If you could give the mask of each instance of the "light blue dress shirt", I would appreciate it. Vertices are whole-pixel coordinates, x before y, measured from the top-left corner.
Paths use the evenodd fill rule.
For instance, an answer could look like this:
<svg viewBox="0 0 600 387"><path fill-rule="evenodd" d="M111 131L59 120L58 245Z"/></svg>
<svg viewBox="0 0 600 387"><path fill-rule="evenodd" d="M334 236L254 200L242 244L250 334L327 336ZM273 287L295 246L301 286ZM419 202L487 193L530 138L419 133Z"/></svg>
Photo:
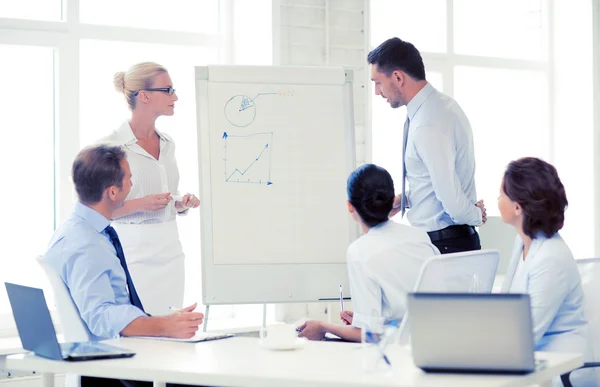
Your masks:
<svg viewBox="0 0 600 387"><path fill-rule="evenodd" d="M475 170L475 160L472 129L464 112L454 100L436 90L431 84L427 83L411 100L407 105L407 116L410 121L405 158L406 176L409 189L407 195L409 207L407 217L411 225L430 231L434 231L458 224L477 226L482 224L482 213L475 205L477 198L474 178Z"/></svg>
<svg viewBox="0 0 600 387"><path fill-rule="evenodd" d="M118 337L121 331L135 319L146 315L143 311L131 304L126 284L126 276L107 233L103 230L110 224L104 216L89 207L77 202L70 217L54 234L44 258L59 275L68 288L76 306L92 340L100 340Z"/></svg>
<svg viewBox="0 0 600 387"><path fill-rule="evenodd" d="M539 233L532 243L525 259L518 270L519 262L522 258L523 246L521 238L517 236L501 292L529 294L530 298L533 323L534 342L536 351L582 353L587 362L592 360L592 349L588 342L588 329L584 311L584 295L576 262L570 249L557 232L550 239ZM574 386L594 386L594 373L588 369L573 373L571 379Z"/></svg>
<svg viewBox="0 0 600 387"><path fill-rule="evenodd" d="M569 248L558 233L551 238L547 238L541 233L534 239L520 270L516 270L520 260L522 259L523 245L521 238L517 237L504 281L502 291L513 293L525 293L530 295L536 350L557 351L569 352L568 349L584 354L586 347L587 324L584 314L584 297L577 265Z"/></svg>

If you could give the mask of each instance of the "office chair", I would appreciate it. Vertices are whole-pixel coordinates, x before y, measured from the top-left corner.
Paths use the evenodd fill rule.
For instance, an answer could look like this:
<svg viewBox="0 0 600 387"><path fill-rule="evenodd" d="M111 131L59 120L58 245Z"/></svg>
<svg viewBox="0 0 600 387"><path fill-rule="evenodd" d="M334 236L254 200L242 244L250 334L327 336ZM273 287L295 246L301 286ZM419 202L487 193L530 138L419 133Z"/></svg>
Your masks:
<svg viewBox="0 0 600 387"><path fill-rule="evenodd" d="M593 362L587 362L579 369L600 367L600 272L600 258L583 259L576 260L581 277L582 285L585 298L585 315L588 322L588 328L589 342L592 346ZM571 374L574 373L576 378L577 369L568 373L561 375L561 381L565 387L572 387L571 378ZM600 385L600 379L599 370L594 370L595 375L596 385Z"/></svg>
<svg viewBox="0 0 600 387"><path fill-rule="evenodd" d="M437 255L430 258L423 264L413 292L460 293L491 293L500 257L498 250L480 250L465 252ZM398 343L403 344L408 344L409 332L409 317L410 311L407 311L401 323L398 334Z"/></svg>

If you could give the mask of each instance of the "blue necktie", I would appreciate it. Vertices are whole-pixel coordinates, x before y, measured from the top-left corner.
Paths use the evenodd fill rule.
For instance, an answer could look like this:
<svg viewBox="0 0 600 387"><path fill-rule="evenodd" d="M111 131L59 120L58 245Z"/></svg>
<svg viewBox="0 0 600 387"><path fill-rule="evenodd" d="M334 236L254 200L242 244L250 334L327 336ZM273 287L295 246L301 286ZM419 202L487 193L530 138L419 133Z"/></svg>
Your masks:
<svg viewBox="0 0 600 387"><path fill-rule="evenodd" d="M401 209L401 217L403 217L405 213L406 209L405 196L406 171L405 158L406 158L405 153L406 155L407 141L410 121L408 117L407 118L404 125L403 138L403 159L402 186Z"/></svg>
<svg viewBox="0 0 600 387"><path fill-rule="evenodd" d="M123 250L122 246L116 231L113 227L109 225L105 229L109 236L112 243L115 248L116 252L126 276L126 280L129 292L130 302L135 306L139 308L144 311L142 303L137 293L128 269Z"/></svg>

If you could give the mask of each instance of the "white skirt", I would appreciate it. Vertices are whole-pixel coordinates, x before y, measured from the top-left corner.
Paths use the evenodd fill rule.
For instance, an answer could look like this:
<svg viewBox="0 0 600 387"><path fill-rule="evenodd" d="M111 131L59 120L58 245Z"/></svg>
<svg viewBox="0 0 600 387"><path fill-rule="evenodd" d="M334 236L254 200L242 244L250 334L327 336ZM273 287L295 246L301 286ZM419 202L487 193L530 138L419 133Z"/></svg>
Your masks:
<svg viewBox="0 0 600 387"><path fill-rule="evenodd" d="M170 306L179 308L183 306L185 279L184 255L179 238L176 220L166 222L147 224L113 224L120 238L126 260L134 285L146 312L152 315L168 315Z"/></svg>

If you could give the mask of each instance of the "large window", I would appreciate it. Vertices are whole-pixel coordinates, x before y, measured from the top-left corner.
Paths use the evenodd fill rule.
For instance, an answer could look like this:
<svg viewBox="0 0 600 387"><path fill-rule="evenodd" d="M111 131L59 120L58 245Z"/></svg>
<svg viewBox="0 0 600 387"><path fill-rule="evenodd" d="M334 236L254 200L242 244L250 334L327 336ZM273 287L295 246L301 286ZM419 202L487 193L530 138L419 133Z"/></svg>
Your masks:
<svg viewBox="0 0 600 387"><path fill-rule="evenodd" d="M34 257L44 253L55 228L70 215L75 198L70 176L71 163L77 151L117 128L130 115L123 97L114 90L112 80L115 72L124 71L138 61L156 61L169 69L179 96L175 116L158 119L157 127L172 135L177 144L177 156L181 176L180 189L185 192L199 193L196 126L194 66L223 62L225 36L221 30L221 9L219 0L129 1L55 0L0 0L0 69L5 77L0 102L3 107L0 119L5 146L0 158L3 189L0 198L4 203L3 251L0 282L11 281L49 289L43 274L35 262ZM187 261L186 302L201 301L200 244L199 211L192 211L189 216L180 219L181 238ZM3 285L0 289L0 336L16 333ZM231 307L222 309L221 317L231 317ZM46 291L48 302L52 306L52 291ZM220 318L218 307L212 315Z"/></svg>
<svg viewBox="0 0 600 387"><path fill-rule="evenodd" d="M84 23L129 27L175 31L217 33L219 28L219 0L172 0L168 2L161 0L104 0L100 1L94 0L80 0L80 20Z"/></svg>
<svg viewBox="0 0 600 387"><path fill-rule="evenodd" d="M0 44L0 73L4 74L3 86L4 92L0 93L0 104L3 108L0 117L0 125L3 129L3 150L0 154L0 178L3 188L0 192L0 201L4 202L2 234L3 253L0 259L2 267L0 271L0 315L10 310L4 287L5 281L28 285L41 283L45 279L43 273L35 261L34 257L44 251L54 227L54 138L55 134L54 95L54 49L46 47L32 47L4 45ZM45 238L37 238L41 234Z"/></svg>
<svg viewBox="0 0 600 387"><path fill-rule="evenodd" d="M565 186L570 204L566 214L565 227L561 233L577 258L594 256L594 181L591 170L593 153L592 114L592 32L591 1L565 2L549 0L506 0L498 1L462 0L372 0L370 11L372 48L391 37L396 36L413 43L421 51L426 67L428 80L439 90L455 98L465 111L473 127L477 168L476 177L478 197L485 200L489 215L499 215L496 204L502 173L508 162L519 157L534 156L550 161L556 166ZM382 99L375 97L372 103L373 161L389 169L397 183L402 179L401 136L406 113L404 108L392 110Z"/></svg>

